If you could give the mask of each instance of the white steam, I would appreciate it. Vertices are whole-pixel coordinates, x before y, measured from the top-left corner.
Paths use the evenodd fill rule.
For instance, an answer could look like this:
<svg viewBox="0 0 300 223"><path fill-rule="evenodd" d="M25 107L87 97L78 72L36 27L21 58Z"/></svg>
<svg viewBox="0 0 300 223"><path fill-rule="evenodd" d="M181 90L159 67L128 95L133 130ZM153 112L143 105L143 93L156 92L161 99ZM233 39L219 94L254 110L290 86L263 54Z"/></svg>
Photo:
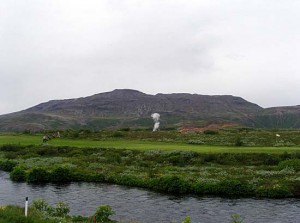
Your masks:
<svg viewBox="0 0 300 223"><path fill-rule="evenodd" d="M159 123L160 115L158 113L155 113L151 114L152 119L154 120L154 124L153 131L157 131L159 129L160 121Z"/></svg>

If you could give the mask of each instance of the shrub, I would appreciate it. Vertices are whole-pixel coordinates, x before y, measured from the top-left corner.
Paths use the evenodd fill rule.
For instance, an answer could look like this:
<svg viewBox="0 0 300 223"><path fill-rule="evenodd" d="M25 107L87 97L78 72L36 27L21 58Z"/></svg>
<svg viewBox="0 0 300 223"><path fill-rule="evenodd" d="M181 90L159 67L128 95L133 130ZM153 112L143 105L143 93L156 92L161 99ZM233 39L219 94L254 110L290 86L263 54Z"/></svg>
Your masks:
<svg viewBox="0 0 300 223"><path fill-rule="evenodd" d="M50 176L51 181L54 182L70 182L72 179L71 173L69 169L67 168L61 167L57 167L59 168L54 169Z"/></svg>
<svg viewBox="0 0 300 223"><path fill-rule="evenodd" d="M0 148L0 151L9 152L15 151L13 152L20 150L21 147L19 145L5 144L6 145L2 145Z"/></svg>
<svg viewBox="0 0 300 223"><path fill-rule="evenodd" d="M70 211L70 209L68 205L63 202L58 202L54 208L53 207L54 213L53 211L53 216L58 217L66 217Z"/></svg>
<svg viewBox="0 0 300 223"><path fill-rule="evenodd" d="M290 197L293 195L289 188L288 187L283 185L275 184L276 185L269 186L263 185L257 188L256 192L257 196L262 197L275 198L279 198Z"/></svg>
<svg viewBox="0 0 300 223"><path fill-rule="evenodd" d="M209 135L214 135L219 134L219 132L214 130L204 130L203 133Z"/></svg>
<svg viewBox="0 0 300 223"><path fill-rule="evenodd" d="M21 167L20 166L16 166L12 171L10 174L10 179L14 181L21 182L26 180L26 174L25 170Z"/></svg>
<svg viewBox="0 0 300 223"><path fill-rule="evenodd" d="M226 195L224 196L234 197L247 196L253 194L253 190L251 186L246 182L244 182L237 180L224 180L220 182L218 186L219 188L218 193L219 191L220 195Z"/></svg>
<svg viewBox="0 0 300 223"><path fill-rule="evenodd" d="M109 205L99 205L97 209L95 214L97 222L110 222L109 216L114 215L115 213Z"/></svg>
<svg viewBox="0 0 300 223"><path fill-rule="evenodd" d="M108 164L109 163L121 163L122 159L122 158L118 153L110 152L106 154Z"/></svg>
<svg viewBox="0 0 300 223"><path fill-rule="evenodd" d="M244 143L243 142L240 137L237 137L235 141L235 146L240 147L241 145L242 147Z"/></svg>
<svg viewBox="0 0 300 223"><path fill-rule="evenodd" d="M296 171L300 171L300 159L289 159L291 160L287 160L279 162L278 167L281 170L287 168L292 168Z"/></svg>
<svg viewBox="0 0 300 223"><path fill-rule="evenodd" d="M188 143L189 144L201 145L205 143L204 142L200 140L189 140Z"/></svg>
<svg viewBox="0 0 300 223"><path fill-rule="evenodd" d="M32 206L36 209L41 212L47 211L49 207L49 204L44 200L46 199L37 199L39 200L34 200L32 201L33 205Z"/></svg>
<svg viewBox="0 0 300 223"><path fill-rule="evenodd" d="M189 164L191 164L193 158L195 158L199 157L199 154L195 152L189 151L173 151L171 152L165 153L166 160L172 164L172 165L181 166L181 167L185 166Z"/></svg>
<svg viewBox="0 0 300 223"><path fill-rule="evenodd" d="M169 161L172 165L179 166L183 167L183 166L187 165L187 163L185 159L183 158L185 157L180 156L180 154L177 155L175 154L169 157L168 158L168 163Z"/></svg>
<svg viewBox="0 0 300 223"><path fill-rule="evenodd" d="M0 170L7 171L9 172L13 170L13 169L17 164L17 162L9 160L4 160L6 161L0 161Z"/></svg>
<svg viewBox="0 0 300 223"><path fill-rule="evenodd" d="M126 127L122 128L118 131L123 131L127 132L131 130L130 129L129 127Z"/></svg>
<svg viewBox="0 0 300 223"><path fill-rule="evenodd" d="M145 187L146 186L146 182L145 182L143 177L141 177L133 175L122 175L124 174L116 176L111 176L111 178L106 180L114 183L122 185L131 186Z"/></svg>
<svg viewBox="0 0 300 223"><path fill-rule="evenodd" d="M180 223L191 223L191 221L190 216L188 216Z"/></svg>
<svg viewBox="0 0 300 223"><path fill-rule="evenodd" d="M217 194L218 192L218 182L203 181L199 181L193 185L193 189L194 193L201 195L204 194Z"/></svg>
<svg viewBox="0 0 300 223"><path fill-rule="evenodd" d="M126 136L124 135L125 134L119 131L115 132L112 134L112 137L119 138Z"/></svg>
<svg viewBox="0 0 300 223"><path fill-rule="evenodd" d="M39 168L35 168L31 170L28 175L27 180L30 183L44 183L49 181L49 174L46 170Z"/></svg>
<svg viewBox="0 0 300 223"><path fill-rule="evenodd" d="M70 211L70 209L68 205L63 202L58 202L55 207L51 206L43 199L38 199L40 200L33 200L33 208L43 213L44 215L54 217L65 218L68 214Z"/></svg>
<svg viewBox="0 0 300 223"><path fill-rule="evenodd" d="M182 179L177 176L163 176L165 177L156 178L152 180L151 179L150 186L151 188L169 193L173 193L178 194L188 193L191 189L191 188L190 184L186 181Z"/></svg>
<svg viewBox="0 0 300 223"><path fill-rule="evenodd" d="M89 217L86 217L78 215L79 216L72 216L71 219L72 217L72 221L73 223L77 222L81 223L86 222L91 222Z"/></svg>
<svg viewBox="0 0 300 223"><path fill-rule="evenodd" d="M231 217L231 222L234 223L243 223L243 220L241 216L237 214L232 214Z"/></svg>
<svg viewBox="0 0 300 223"><path fill-rule="evenodd" d="M219 182L217 181L200 181L196 183L193 185L193 189L194 193L199 194L207 194L224 196L229 197L235 197L248 196L253 194L253 190L251 186L245 182L242 182L238 180L224 180Z"/></svg>
<svg viewBox="0 0 300 223"><path fill-rule="evenodd" d="M37 149L36 152L38 155L43 156L56 156L60 155L59 150L58 152L58 148L47 146L46 147L42 147Z"/></svg>
<svg viewBox="0 0 300 223"><path fill-rule="evenodd" d="M261 157L265 158L263 159L263 163L266 165L279 165L277 164L281 161L280 160L279 156L276 156L272 154L273 155L269 154L261 154Z"/></svg>

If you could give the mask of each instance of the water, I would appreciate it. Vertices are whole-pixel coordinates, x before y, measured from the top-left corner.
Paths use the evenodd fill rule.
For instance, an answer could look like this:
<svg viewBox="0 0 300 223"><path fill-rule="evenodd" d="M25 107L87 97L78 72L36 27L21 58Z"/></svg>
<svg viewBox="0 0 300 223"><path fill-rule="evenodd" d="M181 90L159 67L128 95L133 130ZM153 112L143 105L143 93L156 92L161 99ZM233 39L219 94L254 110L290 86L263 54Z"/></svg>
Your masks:
<svg viewBox="0 0 300 223"><path fill-rule="evenodd" d="M162 194L140 189L113 185L90 183L73 183L66 185L55 185L51 184L43 185L29 185L25 183L15 183L10 180L8 174L0 171L0 205L13 204L23 206L25 202L25 197L29 196L29 202L35 199L45 198L47 202L53 205L59 201L63 201L69 204L72 214L88 216L92 215L99 204L109 204L117 214L112 217L116 220L122 220L122 222L165 223L174 223L181 222L187 215L191 216L192 223L208 223L231 222L231 214L238 214L242 216L245 223L300 223L300 199L280 199L276 200L266 199L230 199L206 197L185 196L181 197Z"/></svg>

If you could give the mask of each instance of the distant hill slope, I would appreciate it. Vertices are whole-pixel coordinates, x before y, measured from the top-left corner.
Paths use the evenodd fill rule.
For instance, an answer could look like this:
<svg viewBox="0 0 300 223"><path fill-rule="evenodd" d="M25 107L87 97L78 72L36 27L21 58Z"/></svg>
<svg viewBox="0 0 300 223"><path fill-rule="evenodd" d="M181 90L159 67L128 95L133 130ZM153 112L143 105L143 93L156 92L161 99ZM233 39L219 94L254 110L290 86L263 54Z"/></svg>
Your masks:
<svg viewBox="0 0 300 223"><path fill-rule="evenodd" d="M162 127L202 127L209 124L216 123L229 123L255 127L283 127L288 128L292 127L296 128L300 127L300 123L296 122L300 116L300 107L285 107L264 109L257 105L247 101L241 98L228 95L218 96L212 96L180 93L172 94L162 94L150 95L135 90L125 89L119 89L113 91L82 98L62 100L53 100L30 108L26 110L5 115L0 116L0 131L20 131L29 130L36 131L48 129L78 129L85 128L94 130L98 130L104 128L138 127L152 128L153 123L150 115L155 112L160 113Z"/></svg>
<svg viewBox="0 0 300 223"><path fill-rule="evenodd" d="M300 107L299 105L297 106L273 107L264 109L263 112L258 113L254 116L255 124L256 127L271 128L300 128Z"/></svg>

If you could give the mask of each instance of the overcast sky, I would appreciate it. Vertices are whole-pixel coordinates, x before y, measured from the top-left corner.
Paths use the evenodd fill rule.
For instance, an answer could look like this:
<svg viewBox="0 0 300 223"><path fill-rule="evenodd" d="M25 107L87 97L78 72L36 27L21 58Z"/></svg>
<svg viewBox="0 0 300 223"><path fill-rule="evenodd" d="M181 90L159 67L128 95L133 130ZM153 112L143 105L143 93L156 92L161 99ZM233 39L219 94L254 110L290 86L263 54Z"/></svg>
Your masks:
<svg viewBox="0 0 300 223"><path fill-rule="evenodd" d="M22 110L53 99L63 99L89 96L98 93L125 88L134 89L150 94L183 92L210 95L236 95L264 107L300 104L300 0L114 0L0 0L0 114Z"/></svg>

